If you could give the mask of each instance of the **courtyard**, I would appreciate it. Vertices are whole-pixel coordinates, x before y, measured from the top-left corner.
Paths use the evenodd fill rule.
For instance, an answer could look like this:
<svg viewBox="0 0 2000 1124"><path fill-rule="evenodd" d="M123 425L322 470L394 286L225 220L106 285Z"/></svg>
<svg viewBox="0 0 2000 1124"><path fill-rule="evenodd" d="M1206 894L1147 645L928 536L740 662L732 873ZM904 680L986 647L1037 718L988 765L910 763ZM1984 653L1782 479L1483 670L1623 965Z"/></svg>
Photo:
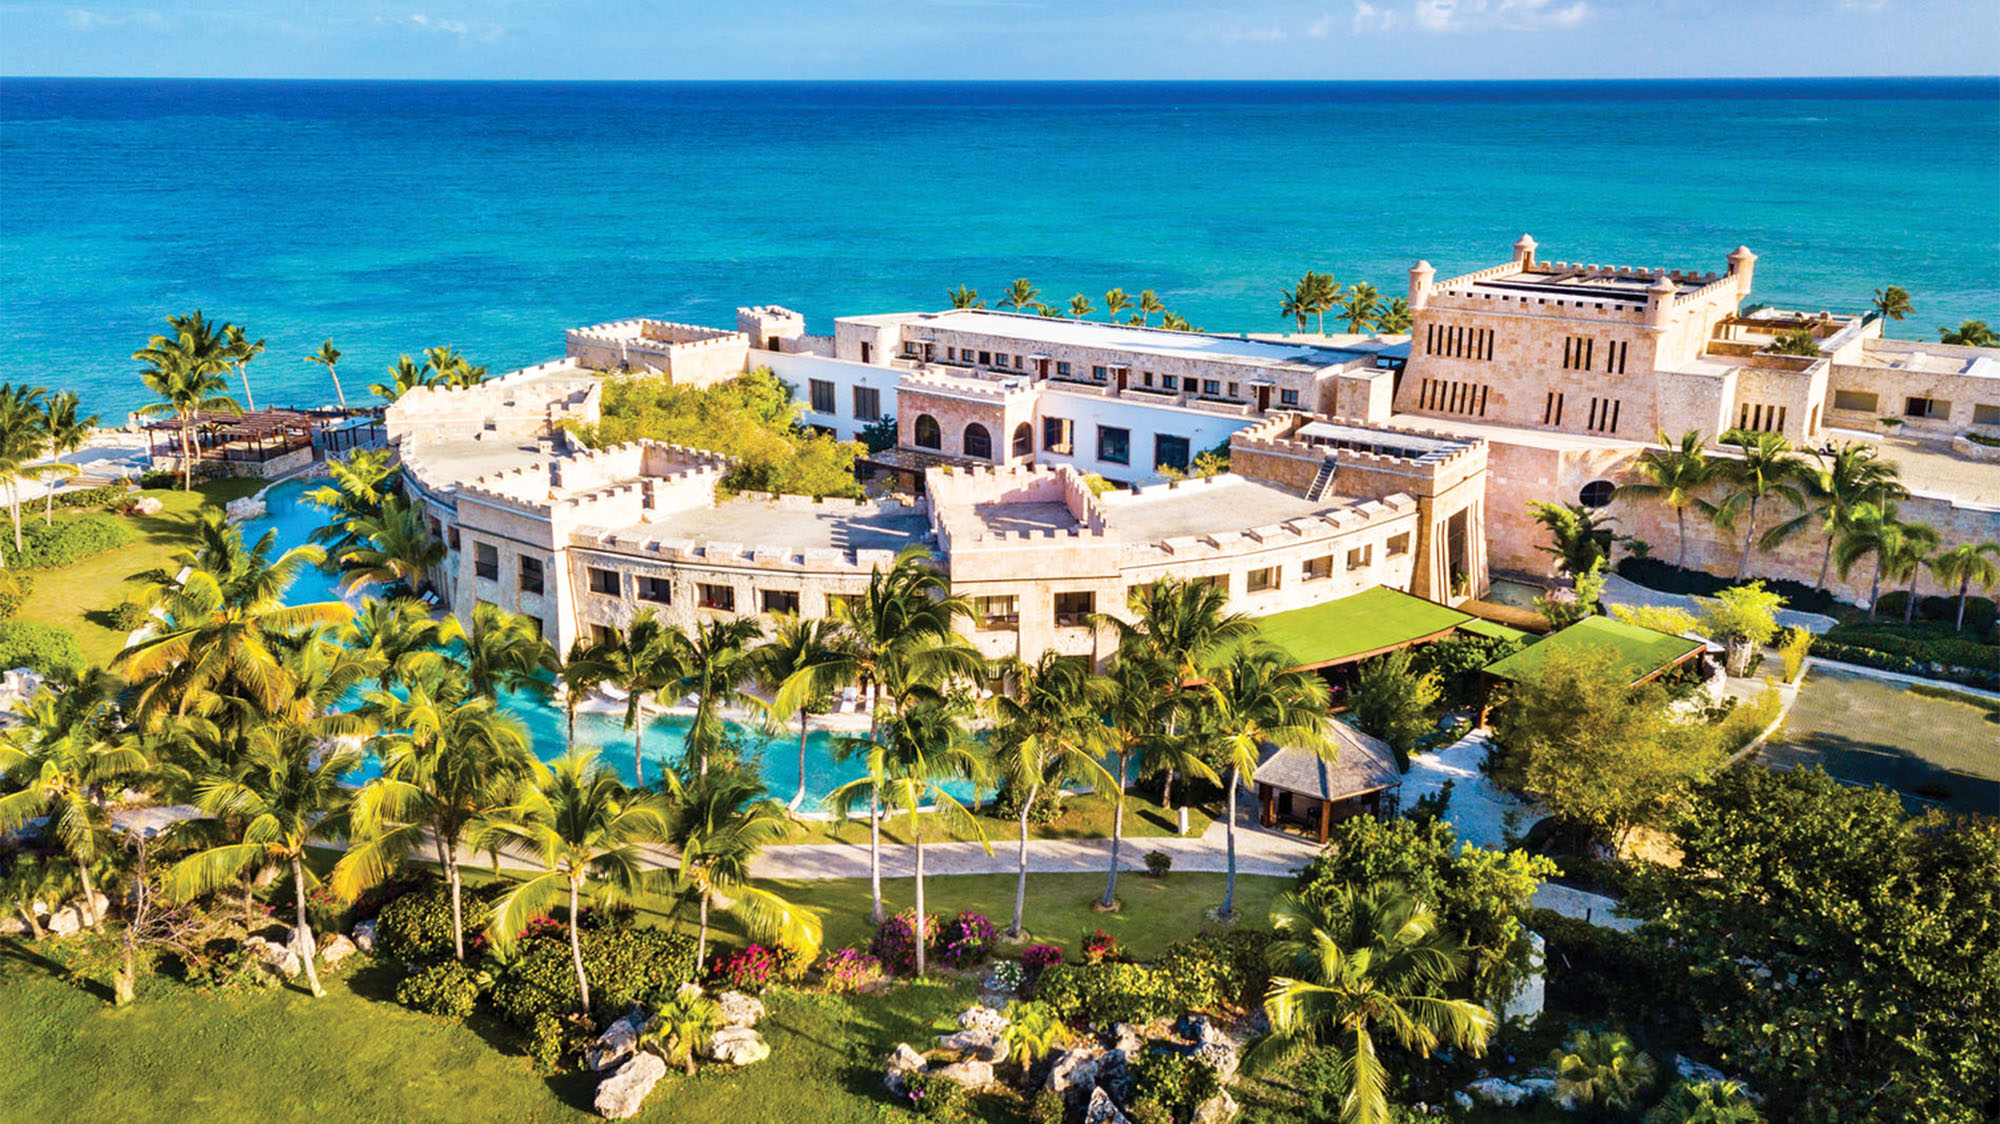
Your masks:
<svg viewBox="0 0 2000 1124"><path fill-rule="evenodd" d="M1782 729L1762 751L1764 761L1776 766L1818 766L1845 782L1894 788L1910 803L1935 805L1958 812L2000 813L2000 703L1946 688L1913 687L1890 681L1816 667L1809 671Z"/></svg>

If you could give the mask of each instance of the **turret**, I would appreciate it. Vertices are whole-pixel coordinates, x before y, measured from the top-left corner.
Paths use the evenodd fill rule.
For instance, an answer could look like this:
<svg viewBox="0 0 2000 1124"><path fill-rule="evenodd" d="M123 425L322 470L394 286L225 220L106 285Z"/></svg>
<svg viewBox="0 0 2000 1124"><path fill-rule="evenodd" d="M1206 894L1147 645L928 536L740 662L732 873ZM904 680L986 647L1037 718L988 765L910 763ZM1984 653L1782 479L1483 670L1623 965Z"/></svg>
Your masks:
<svg viewBox="0 0 2000 1124"><path fill-rule="evenodd" d="M1529 235L1525 233L1513 245L1514 256L1513 260L1525 269L1534 265L1537 242Z"/></svg>
<svg viewBox="0 0 2000 1124"><path fill-rule="evenodd" d="M1749 295L1752 290L1755 264L1757 257L1747 246L1741 245L1728 256L1728 274L1736 278L1739 301Z"/></svg>
<svg viewBox="0 0 2000 1124"><path fill-rule="evenodd" d="M1647 289L1646 321L1648 325L1655 328L1662 328L1666 326L1673 299L1678 290L1674 282L1662 272Z"/></svg>
<svg viewBox="0 0 2000 1124"><path fill-rule="evenodd" d="M1413 312L1426 306L1434 284L1435 270L1427 260L1421 260L1408 271L1410 275L1408 305Z"/></svg>

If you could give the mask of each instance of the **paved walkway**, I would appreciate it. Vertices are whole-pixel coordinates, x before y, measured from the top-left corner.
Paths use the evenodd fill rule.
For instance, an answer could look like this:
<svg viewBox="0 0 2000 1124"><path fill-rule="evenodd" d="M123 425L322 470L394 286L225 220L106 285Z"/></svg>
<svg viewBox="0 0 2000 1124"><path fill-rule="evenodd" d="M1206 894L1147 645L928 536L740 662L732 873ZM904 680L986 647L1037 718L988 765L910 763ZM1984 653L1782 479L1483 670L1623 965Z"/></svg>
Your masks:
<svg viewBox="0 0 2000 1124"><path fill-rule="evenodd" d="M1700 610L1693 596L1663 592L1640 585L1614 573L1607 576L1601 599L1604 604L1640 607L1665 607L1678 608L1697 615ZM1779 625L1801 627L1815 634L1823 634L1837 623L1836 619L1825 615L1781 608L1776 615Z"/></svg>

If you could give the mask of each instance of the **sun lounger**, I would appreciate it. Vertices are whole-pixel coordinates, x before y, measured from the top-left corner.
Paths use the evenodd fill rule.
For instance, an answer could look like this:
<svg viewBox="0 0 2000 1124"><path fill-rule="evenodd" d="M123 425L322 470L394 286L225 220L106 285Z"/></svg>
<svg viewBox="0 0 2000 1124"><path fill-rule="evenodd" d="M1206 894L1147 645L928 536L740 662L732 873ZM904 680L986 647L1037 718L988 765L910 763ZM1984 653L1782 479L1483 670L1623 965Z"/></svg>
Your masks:
<svg viewBox="0 0 2000 1124"><path fill-rule="evenodd" d="M855 686L849 685L842 690L836 709L836 713L849 714L855 713L857 705L859 692Z"/></svg>

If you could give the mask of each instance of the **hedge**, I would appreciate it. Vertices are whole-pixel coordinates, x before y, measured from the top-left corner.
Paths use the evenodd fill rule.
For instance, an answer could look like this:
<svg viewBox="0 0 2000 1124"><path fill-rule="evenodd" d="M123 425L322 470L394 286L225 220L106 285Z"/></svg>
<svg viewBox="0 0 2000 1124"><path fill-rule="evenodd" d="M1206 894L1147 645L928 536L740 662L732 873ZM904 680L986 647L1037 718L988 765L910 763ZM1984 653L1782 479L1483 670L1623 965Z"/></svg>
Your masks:
<svg viewBox="0 0 2000 1124"><path fill-rule="evenodd" d="M2000 672L1922 661L1912 657L1822 638L1814 642L1812 653L1817 658L1986 689L2000 689Z"/></svg>
<svg viewBox="0 0 2000 1124"><path fill-rule="evenodd" d="M33 622L17 621L0 621L0 669L29 668L51 677L69 677L82 670L86 662L75 636L68 631Z"/></svg>
<svg viewBox="0 0 2000 1124"><path fill-rule="evenodd" d="M1992 599L1970 594L1966 600L1963 637L1977 638L1990 633L2000 612ZM1958 621L1958 597L1933 594L1919 597L1916 619L1952 625ZM1895 622L1902 621L1909 596L1907 591L1897 590L1882 595L1876 602L1876 616Z"/></svg>
<svg viewBox="0 0 2000 1124"><path fill-rule="evenodd" d="M25 571L8 570L0 572L0 620L11 620L32 595L35 585L34 575Z"/></svg>
<svg viewBox="0 0 2000 1124"><path fill-rule="evenodd" d="M104 516L81 516L48 523L29 521L22 527L23 550L16 550L12 534L0 533L0 557L4 557L6 566L35 569L63 567L126 545L133 541L134 534L122 519Z"/></svg>
<svg viewBox="0 0 2000 1124"><path fill-rule="evenodd" d="M76 489L57 493L54 498L55 507L102 507L122 500L131 494L131 489L124 485L113 484L84 489Z"/></svg>
<svg viewBox="0 0 2000 1124"><path fill-rule="evenodd" d="M655 1004L669 997L696 974L694 938L645 926L583 930L580 941L596 1014L616 1016L635 1004ZM492 991L495 1007L515 1026L532 1031L539 1014L567 1015L577 1009L579 1002L576 978L566 933L556 932L524 940Z"/></svg>
<svg viewBox="0 0 2000 1124"><path fill-rule="evenodd" d="M1660 559L1628 556L1617 563L1616 570L1619 575L1648 588L1663 592L1711 597L1743 583L1702 571L1682 569ZM1784 608L1827 615L1837 615L1843 603L1828 591L1790 579L1765 580L1765 588L1784 597Z"/></svg>

